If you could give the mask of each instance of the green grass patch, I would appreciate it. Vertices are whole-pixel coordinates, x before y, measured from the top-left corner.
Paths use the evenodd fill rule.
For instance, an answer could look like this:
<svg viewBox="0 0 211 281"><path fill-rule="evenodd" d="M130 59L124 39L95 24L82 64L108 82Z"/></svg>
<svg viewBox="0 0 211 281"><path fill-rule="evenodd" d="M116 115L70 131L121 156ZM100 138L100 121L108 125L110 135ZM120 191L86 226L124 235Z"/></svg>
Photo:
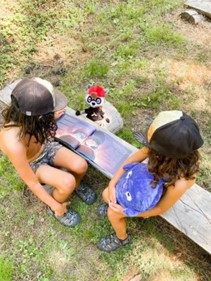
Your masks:
<svg viewBox="0 0 211 281"><path fill-rule="evenodd" d="M173 31L173 28L169 25L165 24L165 25L156 24L155 26L153 22L146 22L148 23L141 24L141 28L144 33L144 34L146 37L146 42L152 42L150 43L155 45L158 44L164 44L168 46L175 46L173 47L181 46L185 41L184 37L180 34Z"/></svg>
<svg viewBox="0 0 211 281"><path fill-rule="evenodd" d="M1 255L0 256L0 277L2 281L12 281L13 273L14 272L13 265L9 262L7 258Z"/></svg>
<svg viewBox="0 0 211 281"><path fill-rule="evenodd" d="M85 78L103 78L108 73L109 67L104 63L98 60L92 60L87 66L85 69L85 73L84 74Z"/></svg>
<svg viewBox="0 0 211 281"><path fill-rule="evenodd" d="M23 189L23 183L20 179L14 168L10 163L6 157L2 156L0 158L0 171L1 177L0 181L1 185L0 192L0 199L2 199L6 196L7 196L14 190L19 191Z"/></svg>

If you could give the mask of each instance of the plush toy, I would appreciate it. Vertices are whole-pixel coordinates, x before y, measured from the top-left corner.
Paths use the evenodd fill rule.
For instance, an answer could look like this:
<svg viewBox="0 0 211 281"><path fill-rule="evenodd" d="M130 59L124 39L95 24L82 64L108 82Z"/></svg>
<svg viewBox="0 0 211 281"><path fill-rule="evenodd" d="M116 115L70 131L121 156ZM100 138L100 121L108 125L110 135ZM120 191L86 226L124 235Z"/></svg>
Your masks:
<svg viewBox="0 0 211 281"><path fill-rule="evenodd" d="M102 106L105 101L105 96L108 92L108 89L105 89L97 85L96 86L88 85L88 92L85 97L85 101L89 106L89 108L85 109L84 112L76 111L76 114L77 116L82 114L85 113L87 118L92 119L90 120L95 121L102 120L104 117L104 113L102 107ZM106 120L109 124L110 121L107 117Z"/></svg>
<svg viewBox="0 0 211 281"><path fill-rule="evenodd" d="M142 163L132 163L126 165L123 167L126 172L119 180L116 186L116 194L117 202L124 208L123 213L130 217L137 216L137 215L154 207L159 201L162 195L163 191L163 186L165 181L160 179L155 188L151 188L150 184L153 179L153 175L149 172L146 164Z"/></svg>

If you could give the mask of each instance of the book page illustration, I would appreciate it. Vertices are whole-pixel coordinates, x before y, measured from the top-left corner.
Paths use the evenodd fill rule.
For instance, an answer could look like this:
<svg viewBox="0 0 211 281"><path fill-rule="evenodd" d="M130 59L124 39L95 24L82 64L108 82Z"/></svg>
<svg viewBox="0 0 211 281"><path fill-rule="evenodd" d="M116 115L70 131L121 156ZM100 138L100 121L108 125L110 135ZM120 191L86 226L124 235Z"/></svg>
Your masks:
<svg viewBox="0 0 211 281"><path fill-rule="evenodd" d="M74 150L75 152L79 154L94 166L106 174L109 174L110 176L114 175L117 170L124 160L125 160L132 154L132 150L125 146L122 141L118 140L118 137L110 135L102 130L98 129L90 123L73 116L66 113L57 121L58 129L56 135L57 140L62 143L69 148Z"/></svg>
<svg viewBox="0 0 211 281"><path fill-rule="evenodd" d="M73 148L76 149L84 139L85 139L95 131L95 127L90 124L83 121L76 117L66 114L64 114L57 122L58 127L56 135L56 138L58 138L69 145Z"/></svg>
<svg viewBox="0 0 211 281"><path fill-rule="evenodd" d="M111 136L102 131L98 130L96 130L92 135L85 139L77 149L78 152L86 156L86 158L90 160L106 171L113 175L125 159L126 160L131 154L131 150L124 146Z"/></svg>

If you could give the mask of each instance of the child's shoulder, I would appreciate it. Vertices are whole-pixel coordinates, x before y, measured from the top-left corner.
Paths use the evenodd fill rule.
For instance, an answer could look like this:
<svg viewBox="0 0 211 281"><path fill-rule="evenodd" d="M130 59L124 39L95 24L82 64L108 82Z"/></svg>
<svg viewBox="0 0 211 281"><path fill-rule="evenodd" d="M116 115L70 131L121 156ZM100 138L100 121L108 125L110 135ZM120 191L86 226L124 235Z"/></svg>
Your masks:
<svg viewBox="0 0 211 281"><path fill-rule="evenodd" d="M8 140L12 138L12 139L16 139L20 132L20 128L15 126L10 126L12 127L5 127L1 128L0 133L1 138L4 139Z"/></svg>
<svg viewBox="0 0 211 281"><path fill-rule="evenodd" d="M21 144L19 135L20 129L17 127L9 127L5 128L2 128L0 132L0 149L1 149L3 153L8 154L8 151L13 151L18 149L21 147L23 147L22 142Z"/></svg>
<svg viewBox="0 0 211 281"><path fill-rule="evenodd" d="M196 180L195 178L193 179L186 179L183 177L179 179L175 182L175 186L173 188L186 190L190 188L194 185Z"/></svg>
<svg viewBox="0 0 211 281"><path fill-rule="evenodd" d="M140 154L141 153L145 153L144 154L148 155L149 151L149 148L145 146L139 149Z"/></svg>
<svg viewBox="0 0 211 281"><path fill-rule="evenodd" d="M143 158L144 159L148 158L149 150L149 148L147 147L143 147L141 148L134 154L137 155L141 160L141 162Z"/></svg>

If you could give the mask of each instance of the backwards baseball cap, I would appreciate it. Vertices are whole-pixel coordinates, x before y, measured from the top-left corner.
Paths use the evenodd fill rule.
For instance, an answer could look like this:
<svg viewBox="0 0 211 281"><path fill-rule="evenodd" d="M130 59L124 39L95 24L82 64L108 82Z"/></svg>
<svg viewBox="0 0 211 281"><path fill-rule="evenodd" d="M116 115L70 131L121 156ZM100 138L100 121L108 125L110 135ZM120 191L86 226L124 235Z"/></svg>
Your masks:
<svg viewBox="0 0 211 281"><path fill-rule="evenodd" d="M63 108L67 105L67 97L61 93L61 92L54 88L52 84L46 80L37 77L35 78L23 78L16 86L11 93L11 97L13 97L16 99L20 112L28 116L36 116L46 114L50 112L58 111Z"/></svg>
<svg viewBox="0 0 211 281"><path fill-rule="evenodd" d="M147 133L147 136L145 136L141 133L134 133L134 135L139 142L165 156L178 159L178 158L182 158L193 152L199 148L203 145L203 140L200 134L199 128L196 122L189 116L183 112L175 110L176 111L164 111L159 113L150 126Z"/></svg>

